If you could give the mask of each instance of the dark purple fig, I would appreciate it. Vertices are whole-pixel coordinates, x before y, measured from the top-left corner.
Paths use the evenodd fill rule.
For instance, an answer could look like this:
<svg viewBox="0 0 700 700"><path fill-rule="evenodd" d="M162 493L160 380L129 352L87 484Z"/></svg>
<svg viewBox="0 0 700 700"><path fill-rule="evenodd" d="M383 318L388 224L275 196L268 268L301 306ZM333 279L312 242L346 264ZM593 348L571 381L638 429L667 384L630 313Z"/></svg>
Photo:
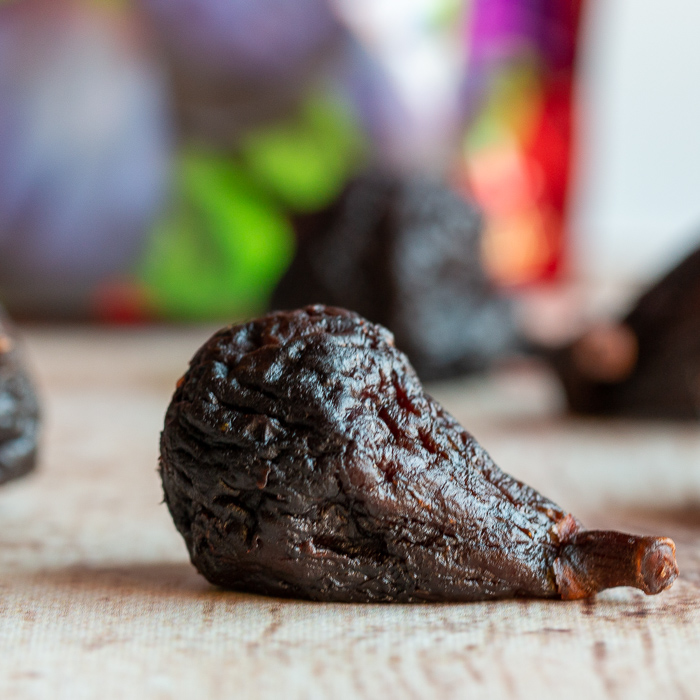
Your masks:
<svg viewBox="0 0 700 700"><path fill-rule="evenodd" d="M161 473L167 505L187 545L193 563L209 581L220 586L266 594L341 601L473 600L513 596L577 598L614 586L634 586L653 594L669 586L678 574L672 540L585 530L571 514L500 470L478 444L438 403L425 394L418 378L388 331L344 310L317 306L287 313L281 312L219 331L196 353L169 406L161 439Z"/></svg>

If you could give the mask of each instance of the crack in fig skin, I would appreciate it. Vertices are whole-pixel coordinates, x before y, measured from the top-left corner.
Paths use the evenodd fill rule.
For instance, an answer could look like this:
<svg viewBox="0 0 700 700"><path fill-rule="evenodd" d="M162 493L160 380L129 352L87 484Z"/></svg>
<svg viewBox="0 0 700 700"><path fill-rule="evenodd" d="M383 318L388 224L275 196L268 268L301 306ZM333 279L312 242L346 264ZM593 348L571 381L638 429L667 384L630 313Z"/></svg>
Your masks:
<svg viewBox="0 0 700 700"><path fill-rule="evenodd" d="M195 355L168 408L161 443L160 470L167 504L197 569L214 585L265 594L331 601L466 601L518 596L565 598L590 595L610 585L635 585L652 594L671 584L676 572L671 541L585 531L577 520L531 488L502 472L468 432L424 391L415 373L387 330L343 309L315 306L292 312L280 312L217 332Z"/></svg>

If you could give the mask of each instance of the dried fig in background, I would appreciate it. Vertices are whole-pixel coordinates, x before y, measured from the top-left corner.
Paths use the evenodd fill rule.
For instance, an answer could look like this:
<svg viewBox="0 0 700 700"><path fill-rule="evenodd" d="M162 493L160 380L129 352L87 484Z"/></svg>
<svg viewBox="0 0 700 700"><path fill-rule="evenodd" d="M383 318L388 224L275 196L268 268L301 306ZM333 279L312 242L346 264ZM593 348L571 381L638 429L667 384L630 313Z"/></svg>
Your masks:
<svg viewBox="0 0 700 700"><path fill-rule="evenodd" d="M547 353L563 384L570 410L582 414L683 420L700 418L700 248L687 257L638 299L629 313L618 322L603 322L593 325L576 341L554 353Z"/></svg>
<svg viewBox="0 0 700 700"><path fill-rule="evenodd" d="M515 352L521 345L510 302L491 283L481 262L482 218L478 208L436 179L425 176L400 177L369 171L349 184L343 194L326 210L297 218L295 226L299 245L294 261L276 289L270 305L275 309L291 309L317 303L350 308L372 321L386 326L396 337L396 341L424 380L449 377L485 369L501 358Z"/></svg>

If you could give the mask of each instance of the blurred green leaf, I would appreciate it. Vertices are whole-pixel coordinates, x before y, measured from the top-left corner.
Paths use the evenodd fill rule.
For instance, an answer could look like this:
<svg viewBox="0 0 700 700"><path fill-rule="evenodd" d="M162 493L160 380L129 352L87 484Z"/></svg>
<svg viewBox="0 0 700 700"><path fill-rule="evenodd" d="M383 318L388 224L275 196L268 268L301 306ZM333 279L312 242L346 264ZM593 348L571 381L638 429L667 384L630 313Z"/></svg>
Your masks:
<svg viewBox="0 0 700 700"><path fill-rule="evenodd" d="M432 7L432 12L429 18L429 26L434 30L442 31L459 29L460 21L462 20L465 9L463 0L437 0Z"/></svg>
<svg viewBox="0 0 700 700"><path fill-rule="evenodd" d="M259 182L267 187L287 205L297 211L308 211L323 207L338 195L348 178L364 156L365 142L361 132L347 110L328 99L315 96L306 102L297 120L251 134L243 141L242 154L245 162Z"/></svg>
<svg viewBox="0 0 700 700"><path fill-rule="evenodd" d="M269 294L291 259L293 248L293 233L282 209L236 164L219 155L190 152L182 157L177 169L176 202L154 228L149 247L141 266L140 277L149 291L154 307L165 316L181 318L210 318L233 317L262 310Z"/></svg>

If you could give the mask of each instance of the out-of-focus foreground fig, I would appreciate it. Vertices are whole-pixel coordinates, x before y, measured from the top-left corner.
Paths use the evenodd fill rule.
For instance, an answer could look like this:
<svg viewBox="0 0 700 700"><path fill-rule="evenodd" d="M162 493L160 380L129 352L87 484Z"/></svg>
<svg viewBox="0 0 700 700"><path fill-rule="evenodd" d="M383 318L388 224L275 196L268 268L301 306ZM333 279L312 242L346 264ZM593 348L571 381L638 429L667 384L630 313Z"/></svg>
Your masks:
<svg viewBox="0 0 700 700"><path fill-rule="evenodd" d="M15 337L11 334L8 322L0 308L0 484L29 472L35 466L39 423L38 401L28 375L21 363Z"/></svg>

